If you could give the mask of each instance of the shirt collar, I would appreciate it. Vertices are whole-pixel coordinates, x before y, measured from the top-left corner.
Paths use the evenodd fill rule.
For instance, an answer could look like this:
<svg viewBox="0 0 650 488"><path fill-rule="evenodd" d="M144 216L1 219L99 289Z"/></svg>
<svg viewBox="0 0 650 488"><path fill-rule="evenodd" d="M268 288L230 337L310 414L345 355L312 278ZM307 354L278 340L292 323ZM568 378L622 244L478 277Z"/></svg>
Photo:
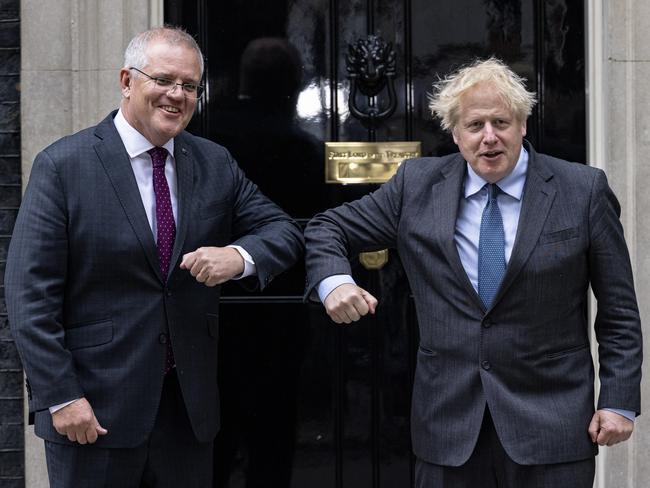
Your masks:
<svg viewBox="0 0 650 488"><path fill-rule="evenodd" d="M120 108L113 120L116 128L130 158L132 159L144 153L155 146L150 142L139 132L127 122ZM172 138L162 146L167 150L169 154L173 157L174 153L174 139Z"/></svg>
<svg viewBox="0 0 650 488"><path fill-rule="evenodd" d="M524 188L529 158L529 154L522 145L519 158L512 172L508 175L497 182L501 191L518 200L521 200ZM468 198L480 191L488 182L478 175L475 172L469 163L467 163L467 171L464 183L464 197Z"/></svg>

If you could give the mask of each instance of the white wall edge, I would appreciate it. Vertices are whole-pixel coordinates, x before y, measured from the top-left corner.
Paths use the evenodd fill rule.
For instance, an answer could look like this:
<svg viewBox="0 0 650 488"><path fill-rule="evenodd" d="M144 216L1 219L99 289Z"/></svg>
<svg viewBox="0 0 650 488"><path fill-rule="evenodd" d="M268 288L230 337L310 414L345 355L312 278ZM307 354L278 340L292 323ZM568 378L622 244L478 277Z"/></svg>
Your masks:
<svg viewBox="0 0 650 488"><path fill-rule="evenodd" d="M161 26L164 24L164 0L150 0L150 8L149 23L150 27Z"/></svg>
<svg viewBox="0 0 650 488"><path fill-rule="evenodd" d="M603 0L588 0L586 10L585 20L586 44L586 60L587 76L586 85L587 107L586 114L587 136L587 160L590 165L603 169L605 168L606 154L606 140L605 113L606 109L604 101L605 80L604 55L603 39L605 35L604 24ZM596 474L593 488L605 488L605 467L607 463L607 453L606 449L601 449L596 459ZM596 366L595 388L597 392L600 386L597 371L597 343L593 327L590 327L590 339L592 355ZM590 292L589 303L589 314L592 324L596 313L596 300Z"/></svg>

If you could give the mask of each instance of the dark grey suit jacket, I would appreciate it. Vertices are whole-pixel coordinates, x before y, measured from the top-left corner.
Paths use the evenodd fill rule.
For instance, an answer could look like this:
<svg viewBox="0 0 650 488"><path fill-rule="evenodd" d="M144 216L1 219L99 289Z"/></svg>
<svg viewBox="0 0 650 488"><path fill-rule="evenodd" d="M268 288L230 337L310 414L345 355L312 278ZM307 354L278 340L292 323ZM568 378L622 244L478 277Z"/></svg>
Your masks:
<svg viewBox="0 0 650 488"><path fill-rule="evenodd" d="M51 441L68 442L53 429L48 407L84 396L89 400L101 425L110 431L96 442L101 447L129 447L144 442L153 425L161 393L166 346L162 334L171 334L179 381L193 430L200 441L211 441L218 431L220 418L217 383L218 312L220 287L208 288L179 267L183 254L204 246L241 245L256 261L258 286L263 287L300 257L304 243L298 226L249 182L224 147L184 132L175 138L175 156L178 187L178 223L169 276L161 276L155 244L128 156L113 123L114 112L97 126L62 139L42 151L35 160L9 249L5 283L10 323L30 386L29 410L35 412L36 434Z"/></svg>
<svg viewBox="0 0 650 488"><path fill-rule="evenodd" d="M351 273L348 258L365 249L391 247L398 250L414 295L420 333L412 406L412 440L416 456L431 463L454 466L462 465L472 453L487 402L501 441L511 458L521 464L557 463L588 458L597 452L586 431L594 410L594 371L589 346L587 292L590 284L599 303L595 329L599 346L601 387L597 406L640 411L640 385L642 352L641 329L628 253L619 219L620 207L601 170L539 154L525 141L530 158L516 240L503 282L491 309L486 310L465 273L454 242L455 224L467 165L459 153L440 158L424 158L403 162L395 176L374 193L316 216L306 228L308 293L327 275Z"/></svg>

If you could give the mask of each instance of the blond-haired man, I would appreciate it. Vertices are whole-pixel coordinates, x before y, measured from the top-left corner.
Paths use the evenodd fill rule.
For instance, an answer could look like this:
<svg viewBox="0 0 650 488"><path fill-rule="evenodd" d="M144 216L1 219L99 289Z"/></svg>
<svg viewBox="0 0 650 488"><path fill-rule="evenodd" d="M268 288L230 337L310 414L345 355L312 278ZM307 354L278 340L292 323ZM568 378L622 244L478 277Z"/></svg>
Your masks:
<svg viewBox="0 0 650 488"><path fill-rule="evenodd" d="M412 402L412 442L417 459L416 487L562 487L592 488L597 445L611 445L626 440L632 432L634 417L640 412L641 330L628 253L619 219L620 207L602 171L537 153L523 136L536 97L525 89L524 80L495 58L463 67L435 85L430 107L450 133L461 152L440 158L424 158L403 162L396 175L376 192L315 217L306 228L308 292L317 291L329 315L336 323L350 323L376 309L377 300L351 280L348 257L367 248L396 247L411 285L421 331ZM595 328L599 348L601 392L594 412L594 377L586 309L589 285L599 302Z"/></svg>

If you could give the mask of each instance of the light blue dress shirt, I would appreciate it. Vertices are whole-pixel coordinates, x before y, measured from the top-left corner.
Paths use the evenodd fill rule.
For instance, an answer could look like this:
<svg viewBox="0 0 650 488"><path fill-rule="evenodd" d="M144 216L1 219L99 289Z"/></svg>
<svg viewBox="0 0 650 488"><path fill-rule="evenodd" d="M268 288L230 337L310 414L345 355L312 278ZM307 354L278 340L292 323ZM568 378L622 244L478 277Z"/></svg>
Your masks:
<svg viewBox="0 0 650 488"><path fill-rule="evenodd" d="M463 266L475 290L478 291L478 249L482 214L488 199L487 182L482 178L467 163L467 171L464 182L463 197L460 201L456 223L454 240ZM528 165L528 153L523 147L515 167L511 173L496 183L501 191L497 197L497 201L503 220L505 239L505 260L507 265L511 255L516 235Z"/></svg>
<svg viewBox="0 0 650 488"><path fill-rule="evenodd" d="M487 202L488 194L486 186L488 182L481 177L467 163L467 172L464 180L463 193L459 206L455 230L454 240L463 266L474 289L478 292L478 250L482 212ZM522 147L518 160L512 172L507 176L496 182L501 191L497 198L504 226L505 240L505 254L506 266L509 261L516 237L529 159L528 152ZM350 275L333 275L322 280L316 288L321 302L337 287L345 283L356 284ZM636 412L621 409L605 408L634 421Z"/></svg>

